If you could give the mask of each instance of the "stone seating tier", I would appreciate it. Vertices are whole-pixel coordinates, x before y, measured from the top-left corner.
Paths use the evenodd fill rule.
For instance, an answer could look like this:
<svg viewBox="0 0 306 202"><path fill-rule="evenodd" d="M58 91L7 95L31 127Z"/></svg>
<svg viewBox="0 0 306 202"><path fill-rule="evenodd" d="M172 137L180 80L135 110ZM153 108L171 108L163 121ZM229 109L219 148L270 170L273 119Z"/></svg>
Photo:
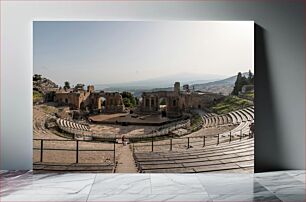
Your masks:
<svg viewBox="0 0 306 202"><path fill-rule="evenodd" d="M255 118L254 117L253 107L249 107L241 110L234 111L224 115L218 115L211 113L207 113L202 116L203 120L203 126L206 127L215 127L219 125L230 124L239 124L242 122L251 121Z"/></svg>
<svg viewBox="0 0 306 202"><path fill-rule="evenodd" d="M140 172L157 173L161 173L178 172L187 173L215 171L226 170L226 171L235 170L248 170L253 169L254 165L254 139L249 139L237 140L230 143L224 143L217 146L215 145L208 146L201 149L189 149L185 151L163 152L154 152L134 153L134 157L137 165Z"/></svg>

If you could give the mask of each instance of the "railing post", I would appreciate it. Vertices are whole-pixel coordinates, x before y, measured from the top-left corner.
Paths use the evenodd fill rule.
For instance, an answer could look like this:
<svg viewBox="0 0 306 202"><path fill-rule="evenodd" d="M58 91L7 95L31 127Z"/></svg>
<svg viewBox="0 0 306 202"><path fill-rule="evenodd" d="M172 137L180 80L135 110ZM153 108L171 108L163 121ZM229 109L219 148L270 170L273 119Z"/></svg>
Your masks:
<svg viewBox="0 0 306 202"><path fill-rule="evenodd" d="M114 140L113 149L113 160L115 166L116 160L116 154L115 150L116 140ZM134 146L134 143L133 144ZM134 149L134 148L133 147L133 149ZM134 153L134 152L133 151L133 153Z"/></svg>
<svg viewBox="0 0 306 202"><path fill-rule="evenodd" d="M205 147L205 144L206 136L203 136L203 147Z"/></svg>
<svg viewBox="0 0 306 202"><path fill-rule="evenodd" d="M191 148L190 147L190 138L188 136L187 140L188 138L188 142L187 149Z"/></svg>
<svg viewBox="0 0 306 202"><path fill-rule="evenodd" d="M219 145L219 142L220 134L218 134L217 141L217 145Z"/></svg>
<svg viewBox="0 0 306 202"><path fill-rule="evenodd" d="M170 151L172 151L172 138L170 138Z"/></svg>
<svg viewBox="0 0 306 202"><path fill-rule="evenodd" d="M230 135L229 142L231 142L231 138L232 138L231 134L231 130L230 132Z"/></svg>
<svg viewBox="0 0 306 202"><path fill-rule="evenodd" d="M76 140L76 163L80 162L79 161L79 140Z"/></svg>
<svg viewBox="0 0 306 202"><path fill-rule="evenodd" d="M151 149L152 153L154 149L153 148L154 146L153 143L154 145L153 140L153 135L152 137Z"/></svg>
<svg viewBox="0 0 306 202"><path fill-rule="evenodd" d="M43 162L43 139L41 139L40 146L41 146L40 151L40 162Z"/></svg>

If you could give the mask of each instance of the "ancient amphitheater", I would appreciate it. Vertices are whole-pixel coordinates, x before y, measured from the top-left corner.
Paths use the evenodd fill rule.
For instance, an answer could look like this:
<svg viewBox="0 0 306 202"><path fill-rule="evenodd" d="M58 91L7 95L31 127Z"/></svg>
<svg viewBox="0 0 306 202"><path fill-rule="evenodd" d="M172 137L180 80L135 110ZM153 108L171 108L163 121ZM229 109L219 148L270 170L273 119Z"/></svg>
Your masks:
<svg viewBox="0 0 306 202"><path fill-rule="evenodd" d="M184 173L199 172L253 172L254 166L254 136L250 131L250 125L254 120L254 107L250 107L231 112L224 115L219 115L198 110L197 113L201 115L202 121L198 124L196 132L188 130L188 120L181 121L163 126L125 126L108 124L104 125L95 124L84 120L78 121L54 117L57 107L47 107L39 105L34 107L33 127L34 135L33 145L34 149L33 161L35 171L39 172L48 171L60 172L64 171L106 172L134 172L153 173L180 172ZM130 134L129 142L125 147L120 138L122 134Z"/></svg>

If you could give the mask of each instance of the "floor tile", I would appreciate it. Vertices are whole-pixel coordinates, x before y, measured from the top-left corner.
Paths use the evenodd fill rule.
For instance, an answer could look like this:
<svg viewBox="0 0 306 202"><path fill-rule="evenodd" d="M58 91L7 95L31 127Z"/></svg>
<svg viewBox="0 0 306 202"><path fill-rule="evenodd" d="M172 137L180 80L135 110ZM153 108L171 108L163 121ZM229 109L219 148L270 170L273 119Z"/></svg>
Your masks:
<svg viewBox="0 0 306 202"><path fill-rule="evenodd" d="M247 202L258 201L281 202L281 200L276 196L272 194L258 195L259 194L249 195L235 195L229 194L225 195L210 195L213 201L227 202L225 201L232 202Z"/></svg>
<svg viewBox="0 0 306 202"><path fill-rule="evenodd" d="M34 174L30 171L6 171L0 173L1 187L0 191L1 201L87 201L122 201L192 201L273 201L296 202L305 201L305 182L303 179L305 175L305 171L283 171L264 173L249 174L227 173L182 174L80 174L72 174L74 173L60 174L51 173L47 174Z"/></svg>
<svg viewBox="0 0 306 202"><path fill-rule="evenodd" d="M258 182L254 183L253 179L250 175L246 174L210 174L208 175L198 175L198 177L201 183L204 187L208 194L213 195L225 195L229 194L240 195L251 195L256 192L265 192L269 190L264 189Z"/></svg>
<svg viewBox="0 0 306 202"><path fill-rule="evenodd" d="M108 174L103 175L97 175L93 185L90 193L93 195L102 195L106 194L110 195L125 194L151 194L151 189L150 174Z"/></svg>
<svg viewBox="0 0 306 202"><path fill-rule="evenodd" d="M95 175L97 174L84 174L79 173L77 174L45 174L29 175L25 178L21 178L18 180L14 180L3 182L6 183L5 190L1 190L1 196L5 196L10 194L17 195L50 195L55 194L53 195L76 194L88 194L94 181Z"/></svg>
<svg viewBox="0 0 306 202"><path fill-rule="evenodd" d="M1 197L1 202L19 202L17 201L24 202L57 202L55 201L62 202L68 202L72 201L81 202L86 202L87 200L88 195L87 194L83 195L76 194L74 195L64 194L66 195L59 195L55 194L49 195L42 195L28 194L24 195L20 194L16 195L17 194L12 194L12 195Z"/></svg>
<svg viewBox="0 0 306 202"><path fill-rule="evenodd" d="M161 194L172 195L189 194L187 195L199 194L206 195L207 193L195 174L151 174L152 194Z"/></svg>
<svg viewBox="0 0 306 202"><path fill-rule="evenodd" d="M211 202L212 200L205 194L197 194L185 195L187 194L179 195L167 195L169 194L157 195L152 194L150 195L145 195L131 194L129 195L100 195L98 196L94 195L90 195L88 199L88 202L105 202L103 201L112 202L128 202L132 201L143 202L143 201L150 202L159 202L163 201L168 202L166 201L173 202Z"/></svg>
<svg viewBox="0 0 306 202"><path fill-rule="evenodd" d="M286 172L287 174L293 177L293 178L302 182L305 183L306 176L305 175L305 171L290 171L292 172L288 171L290 172Z"/></svg>
<svg viewBox="0 0 306 202"><path fill-rule="evenodd" d="M303 194L306 192L305 187L305 183L294 178L285 172L276 172L278 173L273 173L257 175L254 179L270 191L276 194Z"/></svg>
<svg viewBox="0 0 306 202"><path fill-rule="evenodd" d="M276 196L284 202L305 202L306 196L305 198L305 193L303 194L277 194Z"/></svg>

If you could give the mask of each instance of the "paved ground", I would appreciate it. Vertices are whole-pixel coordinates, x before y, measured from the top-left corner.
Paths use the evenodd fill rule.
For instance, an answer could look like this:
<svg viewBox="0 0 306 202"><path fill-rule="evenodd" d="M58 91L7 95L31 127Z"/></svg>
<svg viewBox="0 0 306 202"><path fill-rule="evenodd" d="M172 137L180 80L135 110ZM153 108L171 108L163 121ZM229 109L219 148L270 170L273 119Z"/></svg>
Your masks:
<svg viewBox="0 0 306 202"><path fill-rule="evenodd" d="M156 114L158 115L152 114L154 115L144 115L130 114L122 113L118 113L116 114L102 114L90 116L89 119L98 123L110 123L123 122L140 124L161 124L170 120L170 119L166 117L161 117L163 116Z"/></svg>
<svg viewBox="0 0 306 202"><path fill-rule="evenodd" d="M103 114L93 115L89 117L90 120L97 121L103 121L115 118L122 116L124 116L128 114L126 113L118 113L114 114Z"/></svg>
<svg viewBox="0 0 306 202"><path fill-rule="evenodd" d="M117 150L119 153L118 162L116 170L116 173L137 173L137 169L135 165L134 159L132 153L132 152L129 147L129 145L124 145L126 146L121 145L119 146L117 146Z"/></svg>

